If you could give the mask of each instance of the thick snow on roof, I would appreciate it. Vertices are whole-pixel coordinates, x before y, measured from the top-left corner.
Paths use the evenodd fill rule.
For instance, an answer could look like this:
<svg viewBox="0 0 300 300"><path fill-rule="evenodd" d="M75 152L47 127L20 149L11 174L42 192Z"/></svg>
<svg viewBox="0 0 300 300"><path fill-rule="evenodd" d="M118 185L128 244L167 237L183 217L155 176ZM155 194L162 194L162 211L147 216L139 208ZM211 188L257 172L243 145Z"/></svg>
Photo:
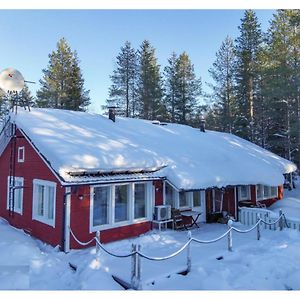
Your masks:
<svg viewBox="0 0 300 300"><path fill-rule="evenodd" d="M183 125L175 124L160 125L144 120L117 117L115 124L106 117L97 114L51 109L33 109L29 112L19 109L18 115L12 115L17 125L30 138L33 143L51 164L52 168L67 181L71 181L68 171L96 171L153 170L166 166L158 172L160 176L166 176L169 181L179 189L197 189L211 187L221 187L229 185L248 184L254 184L279 185L283 183L283 174L296 170L295 164L238 137L231 134L210 131L202 132L198 129Z"/></svg>

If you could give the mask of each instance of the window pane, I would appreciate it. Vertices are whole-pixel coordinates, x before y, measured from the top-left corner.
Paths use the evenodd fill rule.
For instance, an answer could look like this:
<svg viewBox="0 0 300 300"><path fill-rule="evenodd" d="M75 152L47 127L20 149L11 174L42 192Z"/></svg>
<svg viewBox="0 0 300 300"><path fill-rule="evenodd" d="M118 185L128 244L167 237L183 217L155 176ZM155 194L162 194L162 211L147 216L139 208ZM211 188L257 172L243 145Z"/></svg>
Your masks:
<svg viewBox="0 0 300 300"><path fill-rule="evenodd" d="M201 206L201 198L200 191L196 191L194 192L193 193L193 207L197 207Z"/></svg>
<svg viewBox="0 0 300 300"><path fill-rule="evenodd" d="M22 197L22 189L17 187L21 187L22 185L22 180L15 179L15 185L16 189L14 191L14 204L15 208L20 210L21 209Z"/></svg>
<svg viewBox="0 0 300 300"><path fill-rule="evenodd" d="M39 216L43 216L44 214L44 186L40 185L37 185L37 213Z"/></svg>
<svg viewBox="0 0 300 300"><path fill-rule="evenodd" d="M49 186L47 187L48 193L48 219L53 220L54 216L54 187Z"/></svg>
<svg viewBox="0 0 300 300"><path fill-rule="evenodd" d="M248 186L241 186L240 188L241 194L241 198L245 199L249 198L248 193Z"/></svg>
<svg viewBox="0 0 300 300"><path fill-rule="evenodd" d="M166 203L167 205L171 205L171 207L174 207L174 191L172 187L172 186L167 183L165 185L165 189Z"/></svg>
<svg viewBox="0 0 300 300"><path fill-rule="evenodd" d="M273 197L277 197L277 187L271 187L271 196Z"/></svg>
<svg viewBox="0 0 300 300"><path fill-rule="evenodd" d="M134 205L134 217L135 219L139 218L143 218L146 217L146 198L147 200L146 191L146 185L144 184L135 184L135 188L134 197L135 200Z"/></svg>
<svg viewBox="0 0 300 300"><path fill-rule="evenodd" d="M182 192L180 192L179 195L179 206L182 207L187 207L188 205L188 193Z"/></svg>
<svg viewBox="0 0 300 300"><path fill-rule="evenodd" d="M263 186L261 185L257 185L257 199L262 199L263 197Z"/></svg>
<svg viewBox="0 0 300 300"><path fill-rule="evenodd" d="M108 219L109 213L109 194L110 188L108 187L96 187L94 188L93 207L93 225L95 226L99 225L108 224L109 222L109 217Z"/></svg>
<svg viewBox="0 0 300 300"><path fill-rule="evenodd" d="M115 187L115 222L125 221L129 219L129 215L128 210L129 207L128 202L128 185L120 185Z"/></svg>
<svg viewBox="0 0 300 300"><path fill-rule="evenodd" d="M264 198L266 198L270 197L270 187L268 186L264 186Z"/></svg>

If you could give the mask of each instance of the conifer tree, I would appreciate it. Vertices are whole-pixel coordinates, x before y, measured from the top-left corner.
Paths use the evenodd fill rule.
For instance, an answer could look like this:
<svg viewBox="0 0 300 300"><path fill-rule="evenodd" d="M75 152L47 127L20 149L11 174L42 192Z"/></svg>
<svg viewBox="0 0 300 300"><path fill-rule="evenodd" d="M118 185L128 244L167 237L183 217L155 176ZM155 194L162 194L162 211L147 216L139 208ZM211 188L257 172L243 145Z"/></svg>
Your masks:
<svg viewBox="0 0 300 300"><path fill-rule="evenodd" d="M61 38L57 44L57 49L50 54L49 55L49 63L46 69L43 70L43 77L40 81L41 88L37 92L37 105L40 107L46 107L76 110L85 110L90 103L89 92L84 87L84 81L81 70L79 66L79 60L76 51L73 52L70 47L65 38Z"/></svg>
<svg viewBox="0 0 300 300"><path fill-rule="evenodd" d="M194 124L198 122L199 114L199 97L201 94L201 80L197 78L194 70L194 66L191 61L187 53L183 52L177 59L176 68L176 109L175 114L177 122L183 124Z"/></svg>
<svg viewBox="0 0 300 300"><path fill-rule="evenodd" d="M139 117L141 118L153 120L153 119L164 120L166 117L166 109L162 102L163 91L162 90L162 79L160 73L160 67L157 62L157 59L155 55L155 49L151 45L149 41L145 40L140 47L138 52L139 58L138 90L138 107Z"/></svg>
<svg viewBox="0 0 300 300"><path fill-rule="evenodd" d="M136 95L137 93L136 89L137 81L137 55L135 50L131 46L130 42L127 41L123 47L121 47L121 50L117 57L117 68L113 71L113 75L111 77L112 84L109 90L109 98L107 101L107 106L114 105L118 108L118 114L128 117L132 117L136 116L137 112L137 99Z"/></svg>
<svg viewBox="0 0 300 300"><path fill-rule="evenodd" d="M262 35L259 22L253 10L246 10L239 26L240 35L236 40L236 50L237 60L235 74L236 87L238 112L237 113L235 123L235 133L244 138L254 141L255 121L254 116L258 99L259 89L259 85L257 57L262 41Z"/></svg>
<svg viewBox="0 0 300 300"><path fill-rule="evenodd" d="M214 123L215 129L222 131L228 132L232 132L233 126L233 120L235 112L235 89L234 82L235 58L235 54L233 41L228 35L222 43L220 48L216 54L216 59L209 71L211 76L214 81L210 86L213 92L212 97L214 104L214 113L210 113L212 117L213 114L215 119ZM213 120L211 116L209 120Z"/></svg>
<svg viewBox="0 0 300 300"><path fill-rule="evenodd" d="M177 55L174 51L171 56L168 60L168 64L164 69L164 101L167 111L169 114L171 122L175 123L176 117L176 113L177 91L177 80L178 82L177 73L177 65L178 57Z"/></svg>

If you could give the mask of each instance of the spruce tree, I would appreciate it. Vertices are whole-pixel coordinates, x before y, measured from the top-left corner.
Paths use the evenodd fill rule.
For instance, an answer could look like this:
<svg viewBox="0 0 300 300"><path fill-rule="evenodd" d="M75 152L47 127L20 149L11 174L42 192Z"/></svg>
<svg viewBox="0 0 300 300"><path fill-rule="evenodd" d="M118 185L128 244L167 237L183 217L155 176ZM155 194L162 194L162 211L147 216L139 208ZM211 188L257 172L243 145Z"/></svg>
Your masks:
<svg viewBox="0 0 300 300"><path fill-rule="evenodd" d="M113 71L113 75L111 77L112 84L109 90L109 98L107 101L107 106L114 105L118 108L118 114L128 117L135 117L137 113L137 99L136 95L137 93L136 89L137 81L137 55L135 50L131 46L130 42L127 41L123 47L121 47L121 50L117 57L117 68Z"/></svg>
<svg viewBox="0 0 300 300"><path fill-rule="evenodd" d="M235 133L244 138L254 141L255 121L255 116L256 105L258 101L259 85L257 57L262 41L262 35L259 22L253 10L246 10L239 26L240 35L236 40L236 49L237 61L235 70L235 74L237 101L238 109L234 126L235 126Z"/></svg>
<svg viewBox="0 0 300 300"><path fill-rule="evenodd" d="M214 123L215 129L222 131L228 132L232 132L233 126L233 120L235 112L235 90L234 81L235 59L235 53L233 41L228 35L222 43L220 48L216 54L216 59L209 71L214 83L209 85L213 90L212 97L214 104L214 108L213 106L214 113L210 113L212 117L213 114L215 119ZM213 118L211 117L208 119L210 120Z"/></svg>
<svg viewBox="0 0 300 300"><path fill-rule="evenodd" d="M164 69L164 102L170 119L173 124L176 120L176 113L177 91L177 85L178 81L177 74L177 65L178 57L177 55L174 51L171 56L168 60L168 64Z"/></svg>
<svg viewBox="0 0 300 300"><path fill-rule="evenodd" d="M162 101L163 92L162 87L162 79L160 73L160 67L157 62L157 59L155 55L155 49L151 45L149 41L145 40L140 47L138 52L139 60L138 89L138 109L139 117L145 119L154 120L152 119L164 120L166 117L166 109Z"/></svg>
<svg viewBox="0 0 300 300"><path fill-rule="evenodd" d="M198 123L199 119L199 97L201 94L201 80L197 78L194 70L194 66L191 61L187 53L183 52L177 59L176 68L176 109L175 114L176 122L183 124L187 124L194 125Z"/></svg>
<svg viewBox="0 0 300 300"><path fill-rule="evenodd" d="M41 88L37 92L37 105L40 107L45 107L66 109L73 110L86 110L87 106L90 104L89 91L84 89L84 81L81 70L79 66L79 60L76 51L73 52L70 47L65 38L63 38L58 41L56 50L49 54L49 63L46 69L43 70L43 77L40 81Z"/></svg>

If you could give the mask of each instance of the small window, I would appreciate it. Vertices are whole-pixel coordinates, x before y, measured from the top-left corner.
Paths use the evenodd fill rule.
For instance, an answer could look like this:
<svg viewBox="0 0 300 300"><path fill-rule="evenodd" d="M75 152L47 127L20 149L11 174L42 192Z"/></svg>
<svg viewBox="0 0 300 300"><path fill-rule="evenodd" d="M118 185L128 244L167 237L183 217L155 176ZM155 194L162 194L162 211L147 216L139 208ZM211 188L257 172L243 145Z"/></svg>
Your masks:
<svg viewBox="0 0 300 300"><path fill-rule="evenodd" d="M186 192L180 192L179 195L179 206L182 207L188 207L189 205L188 193Z"/></svg>
<svg viewBox="0 0 300 300"><path fill-rule="evenodd" d="M165 204L167 205L171 205L171 207L172 207L176 206L174 204L174 190L172 186L166 182L165 185Z"/></svg>
<svg viewBox="0 0 300 300"><path fill-rule="evenodd" d="M110 194L111 188L108 186L104 186L100 187L95 187L94 189L93 202L93 226L109 224L109 210Z"/></svg>
<svg viewBox="0 0 300 300"><path fill-rule="evenodd" d="M201 205L201 196L200 191L194 191L193 194L193 207L200 207Z"/></svg>
<svg viewBox="0 0 300 300"><path fill-rule="evenodd" d="M18 147L18 162L22 163L23 162L25 161L25 148L23 145L22 147Z"/></svg>
<svg viewBox="0 0 300 300"><path fill-rule="evenodd" d="M256 190L257 200L261 200L263 199L264 191L264 186L260 184L256 186Z"/></svg>
<svg viewBox="0 0 300 300"><path fill-rule="evenodd" d="M277 198L278 196L278 188L275 186L276 187L272 186L271 189L271 197L273 198Z"/></svg>
<svg viewBox="0 0 300 300"><path fill-rule="evenodd" d="M33 182L33 219L40 221L54 227L55 225L55 213L56 191L56 183L42 180L35 179Z"/></svg>
<svg viewBox="0 0 300 300"><path fill-rule="evenodd" d="M15 212L22 214L23 208L23 192L24 178L20 177L13 177L15 178L9 176L8 179L7 188L7 209L11 209Z"/></svg>
<svg viewBox="0 0 300 300"><path fill-rule="evenodd" d="M264 199L266 199L270 198L270 193L271 195L270 190L270 186L264 186Z"/></svg>
<svg viewBox="0 0 300 300"><path fill-rule="evenodd" d="M250 186L246 185L242 185L244 186L239 186L239 201L245 200L249 200L251 199L250 194Z"/></svg>

